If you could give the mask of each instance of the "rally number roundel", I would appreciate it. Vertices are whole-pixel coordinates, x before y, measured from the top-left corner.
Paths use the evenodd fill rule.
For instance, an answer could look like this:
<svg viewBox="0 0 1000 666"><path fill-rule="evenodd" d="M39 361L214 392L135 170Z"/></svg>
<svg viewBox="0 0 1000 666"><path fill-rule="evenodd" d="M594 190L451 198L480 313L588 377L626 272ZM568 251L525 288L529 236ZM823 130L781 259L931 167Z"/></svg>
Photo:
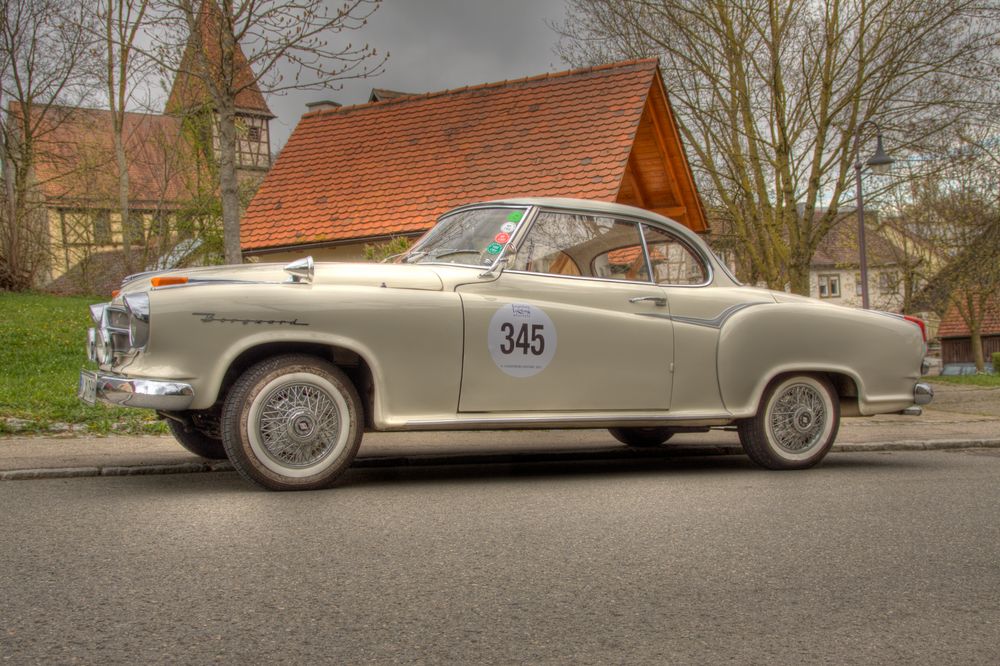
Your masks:
<svg viewBox="0 0 1000 666"><path fill-rule="evenodd" d="M556 328L549 316L540 308L526 304L507 304L498 309L491 318L488 334L488 344L490 353L497 367L508 375L519 378L530 377L544 370L555 355L557 343Z"/></svg>

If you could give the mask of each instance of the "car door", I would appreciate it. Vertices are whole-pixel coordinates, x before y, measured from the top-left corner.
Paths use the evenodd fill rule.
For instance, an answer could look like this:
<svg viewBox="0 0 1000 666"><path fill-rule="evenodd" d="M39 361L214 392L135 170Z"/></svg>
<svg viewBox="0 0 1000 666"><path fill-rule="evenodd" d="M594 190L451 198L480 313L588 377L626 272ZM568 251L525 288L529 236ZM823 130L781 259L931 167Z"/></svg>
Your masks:
<svg viewBox="0 0 1000 666"><path fill-rule="evenodd" d="M459 408L460 412L557 412L580 411L666 410L670 407L673 332L664 290L651 282L645 250L635 222L555 211L540 211L509 266L496 280L459 286L465 320L463 369Z"/></svg>

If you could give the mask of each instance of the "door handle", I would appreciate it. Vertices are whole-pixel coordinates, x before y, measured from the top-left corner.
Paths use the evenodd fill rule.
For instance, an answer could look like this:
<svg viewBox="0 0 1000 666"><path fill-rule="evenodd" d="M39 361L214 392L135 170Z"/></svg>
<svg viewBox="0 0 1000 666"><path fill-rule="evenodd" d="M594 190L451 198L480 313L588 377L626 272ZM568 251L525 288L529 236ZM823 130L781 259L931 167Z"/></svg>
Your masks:
<svg viewBox="0 0 1000 666"><path fill-rule="evenodd" d="M663 297L643 296L641 297L634 297L629 299L629 302L633 304L644 302L651 302L655 305L659 307L665 307L667 304L667 299Z"/></svg>

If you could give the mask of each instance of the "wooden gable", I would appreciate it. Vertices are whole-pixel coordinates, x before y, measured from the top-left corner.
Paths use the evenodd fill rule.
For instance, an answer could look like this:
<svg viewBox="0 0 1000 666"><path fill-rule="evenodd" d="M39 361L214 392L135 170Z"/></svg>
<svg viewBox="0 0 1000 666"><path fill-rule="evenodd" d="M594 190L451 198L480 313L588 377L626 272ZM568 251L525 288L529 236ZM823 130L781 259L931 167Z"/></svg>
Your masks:
<svg viewBox="0 0 1000 666"><path fill-rule="evenodd" d="M660 76L655 76L645 103L625 169L616 201L649 210L678 221L700 234L708 230L707 219L695 186L687 159L682 147L679 131Z"/></svg>

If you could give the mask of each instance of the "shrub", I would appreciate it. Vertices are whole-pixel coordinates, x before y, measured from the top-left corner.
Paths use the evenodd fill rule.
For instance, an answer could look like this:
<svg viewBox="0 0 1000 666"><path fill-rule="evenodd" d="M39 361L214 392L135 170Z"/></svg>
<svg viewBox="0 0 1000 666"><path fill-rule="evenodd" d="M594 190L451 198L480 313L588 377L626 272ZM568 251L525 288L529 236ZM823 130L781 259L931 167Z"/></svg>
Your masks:
<svg viewBox="0 0 1000 666"><path fill-rule="evenodd" d="M1000 374L1000 352L993 352L992 355L992 363L994 370L997 374Z"/></svg>

